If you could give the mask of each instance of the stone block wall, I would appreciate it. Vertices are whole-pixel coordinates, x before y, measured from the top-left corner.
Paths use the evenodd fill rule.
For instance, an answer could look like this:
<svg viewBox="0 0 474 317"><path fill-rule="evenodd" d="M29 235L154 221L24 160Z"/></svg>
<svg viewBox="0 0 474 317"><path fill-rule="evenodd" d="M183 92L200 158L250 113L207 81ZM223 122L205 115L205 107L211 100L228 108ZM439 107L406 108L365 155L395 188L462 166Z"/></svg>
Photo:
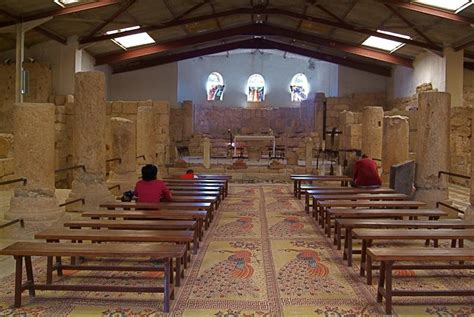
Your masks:
<svg viewBox="0 0 474 317"><path fill-rule="evenodd" d="M15 101L15 63L9 64L0 64L0 71L0 133L13 133L13 105ZM24 68L28 73L29 78L28 87L29 89L27 95L24 96L24 102L29 102L46 103L52 93L52 73L49 65L36 62L24 62Z"/></svg>

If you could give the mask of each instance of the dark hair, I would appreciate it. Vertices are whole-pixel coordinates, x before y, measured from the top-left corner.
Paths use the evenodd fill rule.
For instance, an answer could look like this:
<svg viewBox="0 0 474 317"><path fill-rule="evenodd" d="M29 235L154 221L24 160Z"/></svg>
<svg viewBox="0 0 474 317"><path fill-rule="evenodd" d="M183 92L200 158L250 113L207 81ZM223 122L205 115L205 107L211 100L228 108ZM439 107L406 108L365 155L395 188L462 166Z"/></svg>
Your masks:
<svg viewBox="0 0 474 317"><path fill-rule="evenodd" d="M191 169L188 169L186 172L186 174L192 174L195 172Z"/></svg>
<svg viewBox="0 0 474 317"><path fill-rule="evenodd" d="M364 158L368 158L369 157L365 154L361 154L363 155L360 157Z"/></svg>
<svg viewBox="0 0 474 317"><path fill-rule="evenodd" d="M158 170L156 166L151 164L146 164L148 165L143 166L141 171L142 173L142 179L145 181L149 181L154 180L157 178L157 174Z"/></svg>

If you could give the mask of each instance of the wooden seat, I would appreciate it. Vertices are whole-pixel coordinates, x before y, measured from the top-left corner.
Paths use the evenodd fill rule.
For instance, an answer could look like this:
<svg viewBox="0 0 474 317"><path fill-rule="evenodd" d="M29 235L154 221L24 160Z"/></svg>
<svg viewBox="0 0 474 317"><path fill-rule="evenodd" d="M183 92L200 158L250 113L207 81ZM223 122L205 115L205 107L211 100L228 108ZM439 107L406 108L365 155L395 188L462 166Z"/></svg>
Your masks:
<svg viewBox="0 0 474 317"><path fill-rule="evenodd" d="M310 182L319 181L330 182L332 181L341 182L341 186L348 186L349 182L349 181L353 180L349 177L345 176L338 176L328 175L324 176L320 175L291 175L290 178L294 183L294 196L298 198L299 199L301 199L301 188L302 182Z"/></svg>
<svg viewBox="0 0 474 317"><path fill-rule="evenodd" d="M167 186L174 195L176 192L187 191L219 191L221 200L225 200L225 196L224 187L220 186L197 186L190 184L185 185L181 186L182 185L176 185L168 184Z"/></svg>
<svg viewBox="0 0 474 317"><path fill-rule="evenodd" d="M14 256L16 262L15 283L15 299L14 304L16 308L21 307L21 295L24 290L28 290L31 297L34 297L36 290L61 290L84 291L125 292L160 292L164 293L164 303L163 312L169 312L170 308L170 301L173 297L174 289L171 279L172 259L183 257L185 250L185 246L177 245L165 245L153 243L143 243L137 244L132 248L127 244L85 244L63 243L23 242L16 242L0 251L0 255L5 255ZM120 267L120 271L164 271L164 286L160 287L130 286L108 285L85 285L83 280L82 285L58 284L37 284L34 280L31 256L44 256L48 257L48 263L54 257L63 257L67 256L76 257L81 256L115 258L127 259L132 258L143 257L150 258L150 262L161 263L163 267L158 267L154 265L149 267L138 266ZM24 284L22 281L23 263L23 258L25 263L27 280ZM91 267L83 266L82 269L87 270L95 270L97 267ZM58 266L58 273L63 271L61 270L67 266ZM114 270L113 266L107 270Z"/></svg>
<svg viewBox="0 0 474 317"><path fill-rule="evenodd" d="M369 268L373 261L381 261L380 274L377 291L377 302L381 302L385 297L385 310L386 314L392 314L392 300L393 296L474 296L474 290L470 289L462 290L400 290L393 289L392 283L393 271L395 262L404 261L419 263L426 263L425 268L430 268L428 263L439 262L462 261L474 261L474 249L467 249L415 248L367 248L368 264ZM445 265L445 270L459 269L463 266ZM463 268L470 269L473 265L467 265ZM424 278L422 277L416 276L416 278Z"/></svg>

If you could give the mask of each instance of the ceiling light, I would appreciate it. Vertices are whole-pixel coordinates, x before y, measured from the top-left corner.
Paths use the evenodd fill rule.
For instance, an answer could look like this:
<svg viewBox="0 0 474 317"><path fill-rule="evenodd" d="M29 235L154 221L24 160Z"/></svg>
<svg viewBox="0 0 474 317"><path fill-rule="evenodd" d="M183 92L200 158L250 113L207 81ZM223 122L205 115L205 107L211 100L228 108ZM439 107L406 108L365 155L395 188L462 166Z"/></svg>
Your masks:
<svg viewBox="0 0 474 317"><path fill-rule="evenodd" d="M404 43L375 36L369 36L362 44L362 45L376 48L383 50L388 51L391 53L405 45ZM402 39L411 39L409 36L401 34L385 31L378 30L376 31L380 33L398 37Z"/></svg>
<svg viewBox="0 0 474 317"><path fill-rule="evenodd" d="M443 9L457 13L463 10L474 3L474 1L472 0L414 0L411 2L415 3L433 7L435 7Z"/></svg>
<svg viewBox="0 0 474 317"><path fill-rule="evenodd" d="M155 43L154 39L146 32L139 33L120 37L112 39L113 42L125 49L132 47L149 44ZM140 25L126 28L114 30L106 32L107 36L108 35L139 29Z"/></svg>

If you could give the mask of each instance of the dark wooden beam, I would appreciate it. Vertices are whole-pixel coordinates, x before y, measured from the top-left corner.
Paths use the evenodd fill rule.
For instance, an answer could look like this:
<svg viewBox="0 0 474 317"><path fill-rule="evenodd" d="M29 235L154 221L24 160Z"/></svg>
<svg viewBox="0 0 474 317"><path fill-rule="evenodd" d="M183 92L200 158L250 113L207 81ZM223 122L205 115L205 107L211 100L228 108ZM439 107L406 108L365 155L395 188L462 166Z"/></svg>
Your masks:
<svg viewBox="0 0 474 317"><path fill-rule="evenodd" d="M144 27L137 30L134 30L112 35L104 35L85 40L79 42L83 44L111 39L115 37L129 35L183 25L184 24L193 23L233 15L243 15L247 14L251 15L255 14L266 15L280 15L306 21L332 26L338 28L347 30L358 33L377 36L383 38L398 41L407 44L432 50L440 51L443 49L439 46L428 43L408 39L404 39L399 37L381 33L368 29L356 27L348 24L306 15L301 13L274 8L265 8L261 9L249 8L239 8L196 17L166 22L159 25Z"/></svg>
<svg viewBox="0 0 474 317"><path fill-rule="evenodd" d="M473 70L474 72L474 62L464 62L464 68L471 70Z"/></svg>
<svg viewBox="0 0 474 317"><path fill-rule="evenodd" d="M397 10L395 8L388 4L385 4L386 9L387 8L392 12L401 20L406 24L420 36L426 40L429 43L433 45L437 45L435 43L422 32L419 30L417 26L412 23L407 19Z"/></svg>
<svg viewBox="0 0 474 317"><path fill-rule="evenodd" d="M119 16L130 8L137 0L126 0L120 7L116 12L104 21L99 25L89 32L89 33L86 37L86 38L90 38L93 36L114 20Z"/></svg>
<svg viewBox="0 0 474 317"><path fill-rule="evenodd" d="M413 3L405 2L397 0L382 0L384 3L389 4L408 10L425 14L441 18L448 20L466 24L470 25L474 24L474 19L456 14L443 10L421 5L418 5Z"/></svg>
<svg viewBox="0 0 474 317"><path fill-rule="evenodd" d="M81 4L64 8L61 8L30 15L20 17L21 22L26 22L39 19L64 15L74 13L85 11L111 5L117 4L122 2L122 0L98 0L95 2ZM0 27L10 26L17 23L6 22L4 23L0 23Z"/></svg>
<svg viewBox="0 0 474 317"><path fill-rule="evenodd" d="M278 36L320 45L348 53L402 66L412 67L412 60L394 55L363 47L326 39L318 36L299 32L270 25L262 24L260 25L250 24L221 31L211 32L161 43L141 48L132 49L118 53L96 56L96 65L107 64L111 64L126 60L143 57L189 46L223 39L241 35L256 36Z"/></svg>
<svg viewBox="0 0 474 317"><path fill-rule="evenodd" d="M252 49L275 49L290 52L296 54L346 66L388 77L391 75L391 68L364 63L315 51L308 49L264 39L250 39L213 46L201 49L195 49L186 52L159 56L151 60L138 62L131 65L118 66L114 68L114 73L125 72L138 69L151 67L197 57L241 48Z"/></svg>

